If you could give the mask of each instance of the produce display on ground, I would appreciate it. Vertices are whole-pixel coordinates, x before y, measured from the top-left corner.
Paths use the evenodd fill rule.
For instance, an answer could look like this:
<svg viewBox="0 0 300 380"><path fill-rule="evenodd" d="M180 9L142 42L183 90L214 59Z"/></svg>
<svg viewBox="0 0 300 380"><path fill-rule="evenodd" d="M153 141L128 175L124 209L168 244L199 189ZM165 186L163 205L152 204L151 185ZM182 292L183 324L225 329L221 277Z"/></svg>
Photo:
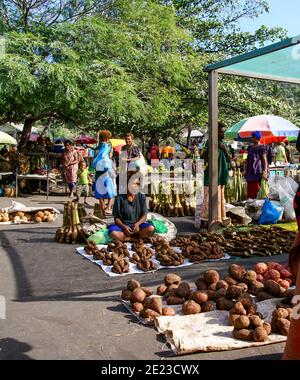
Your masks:
<svg viewBox="0 0 300 380"><path fill-rule="evenodd" d="M153 272L160 269L167 268L174 268L188 266L196 262L195 256L187 257L184 256L181 249L177 247L172 247L161 237L156 235L149 239L149 243L144 243L142 239L133 244L129 243L124 244L119 242L110 243L107 245L97 245L92 241L88 241L85 247L77 247L76 252L102 268L107 275L112 276L131 274L135 273L140 274L148 272ZM230 257L221 251L216 255L213 250L213 246L209 246L212 248L208 249L205 261L215 261L223 259L229 259ZM202 256L200 261L203 261Z"/></svg>
<svg viewBox="0 0 300 380"><path fill-rule="evenodd" d="M184 281L176 274L167 274L164 279L164 283L158 286L155 291L141 286L140 282L134 279L128 281L127 286L121 293L122 302L130 312L134 314L142 323L159 325L160 318L169 317L178 318L182 316L202 314L209 318L213 312L221 316L218 311L226 311L226 334L228 338L228 326L232 326L231 333L231 339L248 342L263 343L269 343L283 340L278 335L287 336L292 310L292 299L295 291L288 286L292 285L291 274L286 267L274 262L256 264L253 270L247 270L241 265L232 264L228 268L228 275L222 280L217 270L208 270L203 273L203 277L196 280L194 287ZM268 315L264 315L262 306L267 302L269 306L273 301L273 306L268 309ZM256 280L263 274L262 282ZM270 334L277 335L270 340ZM240 348L229 344L230 348ZM224 320L220 325L224 326Z"/></svg>
<svg viewBox="0 0 300 380"><path fill-rule="evenodd" d="M70 201L65 203L64 206L63 225L57 229L55 236L55 240L60 243L70 243L85 242L87 237L81 225L80 218L83 218L86 214L82 205L77 202Z"/></svg>
<svg viewBox="0 0 300 380"><path fill-rule="evenodd" d="M59 211L51 207L28 207L18 202L12 201L11 207L3 209L0 209L0 224L17 224L40 223L44 223L42 222L50 223L55 220L56 216L59 212Z"/></svg>
<svg viewBox="0 0 300 380"><path fill-rule="evenodd" d="M256 314L256 307L253 301L257 302L275 298L283 298L287 300L282 303L291 305L289 300L294 296L294 290L290 289L290 285L293 285L291 272L280 264L273 262L267 264L263 263L256 264L254 270L246 270L242 265L232 264L228 267L228 275L221 279L220 274L215 270L208 270L203 273L203 277L197 279L192 287L188 282L182 281L180 276L176 274L167 274L164 279L164 284L159 285L155 291L147 289L146 292L137 280L132 280L128 281L127 288L123 290L121 296L122 300L130 302L134 312L144 310L141 316L150 315L144 318L149 321L153 320L155 316L161 315L165 315L163 305L168 308L167 312L171 312L173 315L177 314L175 310L169 310L169 305L182 305L180 312L181 315L196 314L216 310L224 310L231 311L230 314L235 314L236 309L241 302L243 306L247 305L247 313L236 313L241 315L252 314ZM151 296L151 303L154 297L155 303L160 303L161 307L157 312L157 306L154 310L146 297ZM263 282L258 281L257 279L263 269L265 276ZM158 314L149 313L146 309L152 309Z"/></svg>
<svg viewBox="0 0 300 380"><path fill-rule="evenodd" d="M296 235L296 232L287 230L278 226L273 226L268 228L257 226L258 227L246 228L243 230L237 230L232 228L228 228L219 233L211 233L205 232L198 234L189 236L179 237L170 242L171 246L184 247L185 251L190 252L191 248L190 247L195 241L200 244L202 242L213 244L218 244L224 252L231 256L243 258L247 258L253 256L259 256L263 257L276 255L287 254L290 252L291 247Z"/></svg>

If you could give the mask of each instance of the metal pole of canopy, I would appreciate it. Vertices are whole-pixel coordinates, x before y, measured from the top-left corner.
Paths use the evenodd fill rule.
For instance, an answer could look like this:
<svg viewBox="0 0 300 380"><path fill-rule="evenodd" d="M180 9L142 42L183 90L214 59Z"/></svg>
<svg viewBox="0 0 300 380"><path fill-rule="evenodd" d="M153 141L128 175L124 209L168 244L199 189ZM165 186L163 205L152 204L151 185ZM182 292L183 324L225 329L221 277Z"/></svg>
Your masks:
<svg viewBox="0 0 300 380"><path fill-rule="evenodd" d="M212 222L218 220L218 72L215 70L209 72L209 206L208 225L210 226Z"/></svg>

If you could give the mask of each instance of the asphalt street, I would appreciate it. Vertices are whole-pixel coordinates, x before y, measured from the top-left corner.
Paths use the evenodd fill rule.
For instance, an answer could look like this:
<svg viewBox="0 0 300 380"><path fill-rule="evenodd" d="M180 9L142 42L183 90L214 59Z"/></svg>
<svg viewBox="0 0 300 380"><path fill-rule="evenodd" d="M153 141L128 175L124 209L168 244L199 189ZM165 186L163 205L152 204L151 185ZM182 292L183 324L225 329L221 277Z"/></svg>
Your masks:
<svg viewBox="0 0 300 380"><path fill-rule="evenodd" d="M227 266L238 259L213 263L203 263L174 270L160 270L155 273L114 278L109 277L97 266L75 253L76 245L66 244L59 244L54 241L54 235L58 226L62 225L63 204L68 198L64 196L49 197L47 201L45 196L36 195L16 199L21 203L32 206L49 206L57 208L61 213L52 224L8 225L0 226L0 296L4 297L6 305L6 319L0 319L0 359L92 359L99 360L124 359L128 360L139 359L150 360L177 359L162 336L158 335L154 328L142 326L121 304L119 297L129 278L138 278L144 286L155 288L161 283L166 273L174 272L180 274L183 279L191 283L201 276L205 270L215 268L225 275ZM197 354L181 356L180 360L248 359L269 360L280 359L285 344L274 344L257 348L229 351ZM193 218L173 218L179 232L195 232L193 225ZM240 259L249 270L255 262L261 261L261 258ZM9 206L12 199L0 197L0 208ZM281 263L287 263L287 255L275 258Z"/></svg>

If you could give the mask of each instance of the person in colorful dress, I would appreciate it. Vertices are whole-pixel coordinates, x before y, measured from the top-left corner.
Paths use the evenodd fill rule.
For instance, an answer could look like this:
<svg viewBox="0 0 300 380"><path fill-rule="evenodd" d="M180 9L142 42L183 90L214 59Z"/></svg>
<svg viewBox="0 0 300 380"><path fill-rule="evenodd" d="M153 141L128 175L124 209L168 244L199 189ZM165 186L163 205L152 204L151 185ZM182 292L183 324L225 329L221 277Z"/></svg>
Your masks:
<svg viewBox="0 0 300 380"><path fill-rule="evenodd" d="M64 143L65 149L64 151L62 161L63 159L63 169L64 177L70 191L69 197L72 198L70 197L76 196L76 187L77 177L79 158L78 152L74 149L70 140L66 140Z"/></svg>
<svg viewBox="0 0 300 380"><path fill-rule="evenodd" d="M99 134L100 143L96 149L97 154L93 162L93 166L96 171L95 176L95 185L94 183L95 198L99 200L100 206L103 212L108 215L112 215L112 207L114 198L117 194L115 181L116 175L112 160L113 150L111 145L109 141L112 136L110 131L106 130L102 130ZM106 207L105 203L106 198L108 202Z"/></svg>
<svg viewBox="0 0 300 380"><path fill-rule="evenodd" d="M265 146L260 143L262 136L261 132L257 131L253 132L251 136L253 145L248 146L248 154L244 172L245 178L247 182L247 195L248 199L256 199L259 191L261 182L263 178L267 180L268 176L268 170L267 151Z"/></svg>

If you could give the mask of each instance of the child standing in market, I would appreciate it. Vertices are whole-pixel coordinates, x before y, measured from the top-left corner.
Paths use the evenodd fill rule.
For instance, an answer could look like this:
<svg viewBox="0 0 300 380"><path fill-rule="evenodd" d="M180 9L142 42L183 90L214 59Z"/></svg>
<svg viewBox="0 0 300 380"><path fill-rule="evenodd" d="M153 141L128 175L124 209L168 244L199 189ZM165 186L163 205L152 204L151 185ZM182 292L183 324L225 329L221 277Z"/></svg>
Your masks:
<svg viewBox="0 0 300 380"><path fill-rule="evenodd" d="M89 189L90 175L85 161L81 161L79 165L79 168L77 174L78 179L77 186L77 196L78 202L81 195L84 197L84 204L88 206L87 199L87 198L89 194Z"/></svg>

